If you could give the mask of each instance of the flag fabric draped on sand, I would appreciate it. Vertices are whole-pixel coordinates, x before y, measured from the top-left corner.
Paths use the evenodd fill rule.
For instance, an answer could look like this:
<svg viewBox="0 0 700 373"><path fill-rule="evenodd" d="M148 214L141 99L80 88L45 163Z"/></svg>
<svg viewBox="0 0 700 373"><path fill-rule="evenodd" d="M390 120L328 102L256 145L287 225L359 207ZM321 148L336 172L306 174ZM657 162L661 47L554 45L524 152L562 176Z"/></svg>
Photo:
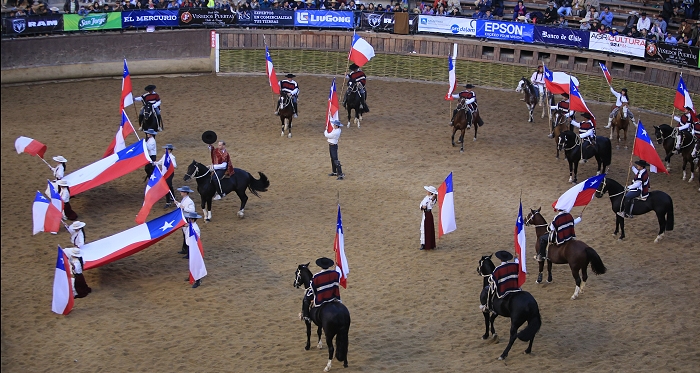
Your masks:
<svg viewBox="0 0 700 373"><path fill-rule="evenodd" d="M514 250L517 256L516 261L519 266L518 286L520 287L525 282L527 270L526 267L526 237L524 229L524 225L522 211L522 202L520 202L519 209L514 231Z"/></svg>
<svg viewBox="0 0 700 373"><path fill-rule="evenodd" d="M267 46L265 46L266 60L266 70L268 78L269 83L273 93L280 95L280 88L279 84L270 54Z"/></svg>
<svg viewBox="0 0 700 373"><path fill-rule="evenodd" d="M343 288L347 288L347 278L350 271L346 256L345 254L344 237L342 222L340 205L338 205L338 209L336 229L336 233L334 242L335 262L336 266L335 270L339 273L340 277L339 283Z"/></svg>
<svg viewBox="0 0 700 373"><path fill-rule="evenodd" d="M601 62L599 62L600 67L609 86L610 85L612 84L612 78L605 64Z"/></svg>
<svg viewBox="0 0 700 373"><path fill-rule="evenodd" d="M119 128L115 136L108 147L103 156L103 158L120 151L126 148L125 140L128 135L135 132L135 130L123 108L121 111L121 123Z"/></svg>
<svg viewBox="0 0 700 373"><path fill-rule="evenodd" d="M349 55L349 59L356 64L361 67L367 63L375 54L373 47L365 40L355 33L353 37L352 46Z"/></svg>
<svg viewBox="0 0 700 373"><path fill-rule="evenodd" d="M38 191L35 196L32 209L33 217L33 233L34 235L40 232L48 232L57 233L60 228L62 217L62 201L50 182L49 187L51 191L51 201Z"/></svg>
<svg viewBox="0 0 700 373"><path fill-rule="evenodd" d="M133 104L134 100L133 99L133 95L132 91L133 91L130 75L128 68L126 59L124 59L123 71L122 90L121 94L120 111L123 111L124 108L129 106Z"/></svg>
<svg viewBox="0 0 700 373"><path fill-rule="evenodd" d="M453 180L452 171L438 189L438 203L440 212L439 227L439 233L438 237L456 230L456 225L454 207Z"/></svg>
<svg viewBox="0 0 700 373"><path fill-rule="evenodd" d="M573 81L576 87L579 87L579 82L576 77L570 75L562 72L553 72L544 65L545 80L545 84L547 89L553 94L560 94L565 93L569 94L570 88L570 81Z"/></svg>
<svg viewBox="0 0 700 373"><path fill-rule="evenodd" d="M331 86L328 101L327 113L326 124L326 131L330 133L334 130L330 121L337 121L339 117L338 115L339 107L339 102L337 93L336 88L336 82L334 77Z"/></svg>
<svg viewBox="0 0 700 373"><path fill-rule="evenodd" d="M71 312L74 304L74 298L70 266L68 258L60 246L58 246L58 256L55 269L53 288L52 311L58 314L67 315Z"/></svg>
<svg viewBox="0 0 700 373"><path fill-rule="evenodd" d="M650 164L650 171L656 173L659 171L669 174L660 158L640 119L638 125L633 150L633 154L644 160Z"/></svg>
<svg viewBox="0 0 700 373"><path fill-rule="evenodd" d="M163 197L170 191L165 179L161 173L160 169L158 167L154 167L145 189L145 195L143 204L135 220L137 224L141 224L145 222L154 204Z"/></svg>
<svg viewBox="0 0 700 373"><path fill-rule="evenodd" d="M203 247L199 236L190 223L189 228L189 234L187 240L189 255L189 280L190 284L194 284L195 281L199 280L207 275L207 271L205 265L203 257L204 256Z"/></svg>
<svg viewBox="0 0 700 373"><path fill-rule="evenodd" d="M594 196L594 194L598 187L605 177L605 174L595 176L591 177L582 182L577 184L568 190L556 201L552 205L553 208L570 212L574 206L584 206L590 203Z"/></svg>
<svg viewBox="0 0 700 373"><path fill-rule="evenodd" d="M76 195L120 177L129 173L145 165L151 161L147 154L145 140L141 140L116 153L84 167L68 175L64 176L63 180L67 181L69 185L71 196Z"/></svg>
<svg viewBox="0 0 700 373"><path fill-rule="evenodd" d="M16 139L15 143L15 147L18 154L25 153L43 158L45 153L47 149L47 146L40 142L31 138L21 136Z"/></svg>
<svg viewBox="0 0 700 373"><path fill-rule="evenodd" d="M445 96L445 100L453 100L452 95L455 90L456 90L457 86L457 82L455 68L455 62L453 57L449 55L448 60L448 70L449 84L450 86Z"/></svg>
<svg viewBox="0 0 700 373"><path fill-rule="evenodd" d="M183 210L177 209L169 213L157 218L116 234L93 242L87 243L81 247L85 270L99 267L138 252L160 241L186 224L182 211Z"/></svg>

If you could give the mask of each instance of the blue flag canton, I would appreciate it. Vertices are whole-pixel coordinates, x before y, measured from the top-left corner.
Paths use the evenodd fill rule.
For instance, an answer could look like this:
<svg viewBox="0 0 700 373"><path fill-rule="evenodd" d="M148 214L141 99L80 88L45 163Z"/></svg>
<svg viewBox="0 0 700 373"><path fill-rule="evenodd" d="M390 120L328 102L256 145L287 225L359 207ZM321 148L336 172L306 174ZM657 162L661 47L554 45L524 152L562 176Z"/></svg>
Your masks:
<svg viewBox="0 0 700 373"><path fill-rule="evenodd" d="M171 162L170 158L169 151L167 148L165 154L165 159L163 163L163 167L166 173L170 166Z"/></svg>
<svg viewBox="0 0 700 373"><path fill-rule="evenodd" d="M182 210L177 209L167 214L146 223L148 229L152 240L160 237L168 234L172 231L176 229L183 220Z"/></svg>
<svg viewBox="0 0 700 373"><path fill-rule="evenodd" d="M127 64L126 60L124 60L123 77L124 78L128 77L129 75L129 73Z"/></svg>
<svg viewBox="0 0 700 373"><path fill-rule="evenodd" d="M145 139L131 145L120 151L117 153L119 161L123 160L136 157L140 155L143 155L144 151L144 142L146 141Z"/></svg>
<svg viewBox="0 0 700 373"><path fill-rule="evenodd" d="M452 174L451 172L445 180L445 184L446 188L445 189L445 193L452 193L453 191L453 183Z"/></svg>
<svg viewBox="0 0 700 373"><path fill-rule="evenodd" d="M49 201L43 194L38 191L37 190L34 202L37 202L48 203Z"/></svg>
<svg viewBox="0 0 700 373"><path fill-rule="evenodd" d="M448 70L450 71L454 70L454 63L453 58L452 56L448 56Z"/></svg>
<svg viewBox="0 0 700 373"><path fill-rule="evenodd" d="M544 65L545 78L546 80L553 81L553 74L551 70L550 70L545 66Z"/></svg>
<svg viewBox="0 0 700 373"><path fill-rule="evenodd" d="M584 185L584 189L597 189L600 184L604 178L606 174L601 174L587 179Z"/></svg>
<svg viewBox="0 0 700 373"><path fill-rule="evenodd" d="M123 127L124 127L125 124L129 122L128 118L123 109L122 112L122 120L120 126Z"/></svg>
<svg viewBox="0 0 700 373"><path fill-rule="evenodd" d="M337 222L337 226L336 228L339 233L343 234L343 227L342 223L341 210L339 205L338 207Z"/></svg>
<svg viewBox="0 0 700 373"><path fill-rule="evenodd" d="M272 62L270 53L269 52L267 45L265 49L266 51L266 57L267 61L268 61Z"/></svg>
<svg viewBox="0 0 700 373"><path fill-rule="evenodd" d="M330 90L329 97L329 101L332 97L334 92L336 92L336 87L335 78L333 78L332 84Z"/></svg>
<svg viewBox="0 0 700 373"><path fill-rule="evenodd" d="M687 90L684 82L681 76L680 78L678 88L678 92L682 94L685 94L686 89Z"/></svg>
<svg viewBox="0 0 700 373"><path fill-rule="evenodd" d="M56 264L56 268L62 270L62 271L66 271L65 264L63 258L64 253L61 247L59 245L58 247L58 255Z"/></svg>
<svg viewBox="0 0 700 373"><path fill-rule="evenodd" d="M154 167L153 171L150 177L149 176L148 186L152 188L153 187L159 182L162 176L162 175L158 167Z"/></svg>
<svg viewBox="0 0 700 373"><path fill-rule="evenodd" d="M651 143L651 139L649 137L647 132L643 126L641 119L638 123L637 133L636 136L641 140L648 143Z"/></svg>
<svg viewBox="0 0 700 373"><path fill-rule="evenodd" d="M51 182L47 180L49 191L50 189L51 198L54 199L61 199L60 195L54 186Z"/></svg>
<svg viewBox="0 0 700 373"><path fill-rule="evenodd" d="M353 47L356 43L361 37L359 35L355 34L354 34L352 43Z"/></svg>
<svg viewBox="0 0 700 373"><path fill-rule="evenodd" d="M189 234L190 236L194 236L196 240L199 240L199 238L191 223L189 223Z"/></svg>
<svg viewBox="0 0 700 373"><path fill-rule="evenodd" d="M570 94L579 98L581 98L579 91L575 84L574 84L572 79L570 79Z"/></svg>
<svg viewBox="0 0 700 373"><path fill-rule="evenodd" d="M520 202L518 215L516 221L516 225L517 231L518 233L522 231L524 227L524 225L522 213L522 205Z"/></svg>

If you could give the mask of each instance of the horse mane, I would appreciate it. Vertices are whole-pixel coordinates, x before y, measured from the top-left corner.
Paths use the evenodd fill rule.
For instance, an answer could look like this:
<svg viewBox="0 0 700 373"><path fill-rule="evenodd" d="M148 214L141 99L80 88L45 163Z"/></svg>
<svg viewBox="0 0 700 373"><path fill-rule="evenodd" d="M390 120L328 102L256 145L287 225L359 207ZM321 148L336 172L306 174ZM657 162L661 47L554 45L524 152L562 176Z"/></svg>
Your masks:
<svg viewBox="0 0 700 373"><path fill-rule="evenodd" d="M533 86L533 85L529 79L523 76L521 80L523 80L527 86L529 90L534 91Z"/></svg>
<svg viewBox="0 0 700 373"><path fill-rule="evenodd" d="M608 186L608 190L609 194L614 194L618 193L624 189L622 185L620 183L613 179L607 177L606 176L605 181Z"/></svg>
<svg viewBox="0 0 700 373"><path fill-rule="evenodd" d="M673 129L670 125L666 124L660 124L658 127L661 132L665 135L665 132L667 132L669 133L673 131Z"/></svg>

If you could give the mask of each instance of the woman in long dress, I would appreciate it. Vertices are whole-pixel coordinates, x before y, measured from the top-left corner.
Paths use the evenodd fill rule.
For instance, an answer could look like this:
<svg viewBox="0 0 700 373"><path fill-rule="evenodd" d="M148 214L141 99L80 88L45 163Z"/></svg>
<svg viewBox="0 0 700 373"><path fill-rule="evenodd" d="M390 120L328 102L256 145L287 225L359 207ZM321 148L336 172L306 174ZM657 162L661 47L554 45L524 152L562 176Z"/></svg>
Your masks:
<svg viewBox="0 0 700 373"><path fill-rule="evenodd" d="M423 211L423 215L421 225L421 243L420 250L431 250L435 248L435 230L434 221L432 213L432 209L437 200L437 189L433 186L424 186L427 192L427 194L420 204L420 209Z"/></svg>
<svg viewBox="0 0 700 373"><path fill-rule="evenodd" d="M76 247L77 248L70 248L70 260L71 268L73 275L73 282L74 298L81 298L86 297L90 292L91 294L91 289L86 282L83 273L84 261L83 263L82 255L80 249Z"/></svg>

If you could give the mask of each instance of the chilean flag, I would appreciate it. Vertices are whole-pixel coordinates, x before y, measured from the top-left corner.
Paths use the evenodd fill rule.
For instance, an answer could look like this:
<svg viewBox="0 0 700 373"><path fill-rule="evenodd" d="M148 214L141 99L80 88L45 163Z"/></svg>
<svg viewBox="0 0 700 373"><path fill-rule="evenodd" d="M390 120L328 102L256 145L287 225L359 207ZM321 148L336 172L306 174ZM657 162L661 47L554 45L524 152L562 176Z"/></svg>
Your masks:
<svg viewBox="0 0 700 373"><path fill-rule="evenodd" d="M344 236L342 222L340 205L338 205L338 209L336 229L336 234L334 242L335 262L336 266L335 270L339 273L340 277L339 283L343 288L347 288L347 278L350 271L347 259L345 254L344 247Z"/></svg>
<svg viewBox="0 0 700 373"><path fill-rule="evenodd" d="M674 107L684 112L686 106L692 108L691 114L693 123L694 122L698 121L692 100L682 77L680 76L679 82L675 96L674 101Z"/></svg>
<svg viewBox="0 0 700 373"><path fill-rule="evenodd" d="M199 280L207 275L207 271L205 265L203 257L204 256L203 247L199 236L190 223L189 228L189 234L187 239L187 243L189 250L189 283L193 285L195 281Z"/></svg>
<svg viewBox="0 0 700 373"><path fill-rule="evenodd" d="M52 311L58 314L67 315L71 312L74 304L74 298L72 280L69 261L68 258L60 246L58 246L58 255L55 270L53 288Z"/></svg>
<svg viewBox="0 0 700 373"><path fill-rule="evenodd" d="M171 212L152 220L116 234L93 242L87 243L80 248L83 256L85 270L96 268L136 253L160 241L186 224L184 216L181 209L176 209Z"/></svg>
<svg viewBox="0 0 700 373"><path fill-rule="evenodd" d="M280 93L280 88L279 84L270 54L267 46L265 46L266 60L266 70L269 82L272 92L279 95Z"/></svg>
<svg viewBox="0 0 700 373"><path fill-rule="evenodd" d="M145 193L144 202L135 220L137 224L141 224L145 222L152 207L156 202L170 191L165 179L161 173L160 169L158 167L154 167L145 189Z"/></svg>
<svg viewBox="0 0 700 373"><path fill-rule="evenodd" d="M591 114L590 115L594 118L593 114L587 106L580 93L580 92L574 83L572 78L570 81L570 110Z"/></svg>
<svg viewBox="0 0 700 373"><path fill-rule="evenodd" d="M609 85L613 84L612 83L612 78L610 73L604 63L600 62L599 63L600 67L603 73L608 84Z"/></svg>
<svg viewBox="0 0 700 373"><path fill-rule="evenodd" d="M129 173L145 165L151 161L146 152L146 144L145 140L141 140L116 153L84 167L68 175L64 176L63 180L69 182L71 197L120 177Z"/></svg>
<svg viewBox="0 0 700 373"><path fill-rule="evenodd" d="M164 163L163 161L162 171L161 171L163 179L166 179L171 176L174 172L174 167L171 161L169 151L170 150L166 149Z"/></svg>
<svg viewBox="0 0 700 373"><path fill-rule="evenodd" d="M579 85L578 79L574 77L562 72L553 72L544 65L544 71L545 83L547 90L554 94L560 94L565 93L569 94L570 88L570 81L573 81L576 87L580 86Z"/></svg>
<svg viewBox="0 0 700 373"><path fill-rule="evenodd" d="M438 189L438 202L440 211L439 228L439 233L438 237L456 230L456 225L454 207L453 180L452 171Z"/></svg>
<svg viewBox="0 0 700 373"><path fill-rule="evenodd" d="M329 133L333 131L333 127L332 126L331 121L338 121L338 115L339 105L338 96L336 90L336 83L334 78L331 86L328 101L327 115L326 124L326 131Z"/></svg>
<svg viewBox="0 0 700 373"><path fill-rule="evenodd" d="M25 153L43 158L45 153L47 149L47 146L31 138L21 136L16 139L15 143L15 147L18 154Z"/></svg>
<svg viewBox="0 0 700 373"><path fill-rule="evenodd" d="M126 59L124 59L123 74L122 87L120 107L120 111L123 111L124 108L129 106L133 104L134 100L133 101L132 84L128 68ZM126 137L126 135L123 136Z"/></svg>
<svg viewBox="0 0 700 373"><path fill-rule="evenodd" d="M134 128L123 108L121 111L121 123L119 128L115 136L108 147L103 156L103 158L120 151L126 147L125 142L126 137L130 134L135 132Z"/></svg>
<svg viewBox="0 0 700 373"><path fill-rule="evenodd" d="M356 64L361 67L367 63L375 54L373 47L365 40L355 33L353 37L352 46L349 55L348 59Z"/></svg>
<svg viewBox="0 0 700 373"><path fill-rule="evenodd" d="M587 179L581 183L577 184L568 190L556 201L552 205L553 208L569 212L575 206L585 206L591 202L598 187L605 177L605 174L601 174Z"/></svg>
<svg viewBox="0 0 700 373"><path fill-rule="evenodd" d="M633 147L633 154L644 160L650 164L650 171L656 173L659 171L669 174L667 170L664 166L652 142L642 124L640 119L638 125L635 140Z"/></svg>
<svg viewBox="0 0 700 373"><path fill-rule="evenodd" d="M452 56L448 56L448 72L450 88L449 87L448 91L445 96L445 100L453 100L452 95L455 90L456 90L457 86L456 74L455 69L455 62Z"/></svg>
<svg viewBox="0 0 700 373"><path fill-rule="evenodd" d="M520 288L525 281L527 272L526 267L526 235L525 235L523 218L522 209L522 203L520 202L518 215L516 221L514 232L514 241L515 245L516 261L519 265L519 270L518 285Z"/></svg>
<svg viewBox="0 0 700 373"><path fill-rule="evenodd" d="M41 193L37 191L33 204L32 210L33 214L33 233L34 235L40 232L48 232L57 233L60 228L60 224L62 219L62 203L59 196L57 201L61 202L61 205L57 206L53 201L53 193L57 194L51 185L52 202Z"/></svg>

